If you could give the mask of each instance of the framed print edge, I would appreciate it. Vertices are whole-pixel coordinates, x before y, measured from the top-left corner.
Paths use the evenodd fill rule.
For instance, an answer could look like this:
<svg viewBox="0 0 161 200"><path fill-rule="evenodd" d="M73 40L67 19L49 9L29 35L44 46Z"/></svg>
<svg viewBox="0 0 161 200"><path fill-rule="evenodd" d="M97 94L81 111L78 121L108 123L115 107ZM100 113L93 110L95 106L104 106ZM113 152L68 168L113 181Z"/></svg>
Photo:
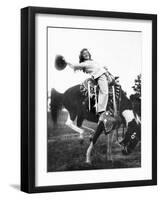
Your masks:
<svg viewBox="0 0 161 200"><path fill-rule="evenodd" d="M21 9L21 190L28 193L43 192L53 192L75 190L96 189L100 189L122 187L142 186L157 185L157 16L152 14L128 13L115 12L101 11L79 10L69 9L53 8L31 7L28 7ZM122 18L127 19L147 19L152 21L152 117L153 115L152 122L152 179L150 180L127 181L109 182L97 183L81 184L50 186L36 186L35 183L35 128L35 94L36 90L35 85L35 78L36 74L35 63L35 16L38 13L68 15L81 16Z"/></svg>
<svg viewBox="0 0 161 200"><path fill-rule="evenodd" d="M28 9L22 9L21 12L21 190L25 192L28 192L29 190L28 169Z"/></svg>
<svg viewBox="0 0 161 200"><path fill-rule="evenodd" d="M34 20L34 15L30 8L21 9L21 190L29 193L34 191L35 183L35 154L32 152L35 152L35 43L34 45L35 37L34 33L35 29Z"/></svg>
<svg viewBox="0 0 161 200"><path fill-rule="evenodd" d="M152 121L152 157L155 159L152 159L152 179L154 184L157 185L157 15L154 15L152 19L152 118L153 116Z"/></svg>

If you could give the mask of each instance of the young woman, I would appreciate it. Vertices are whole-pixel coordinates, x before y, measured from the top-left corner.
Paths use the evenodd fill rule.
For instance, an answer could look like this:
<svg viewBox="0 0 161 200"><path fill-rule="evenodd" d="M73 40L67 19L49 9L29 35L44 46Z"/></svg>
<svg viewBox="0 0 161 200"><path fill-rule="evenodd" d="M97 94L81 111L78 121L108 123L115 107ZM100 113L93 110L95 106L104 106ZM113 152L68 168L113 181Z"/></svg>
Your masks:
<svg viewBox="0 0 161 200"><path fill-rule="evenodd" d="M105 111L106 111L106 109L108 101L108 86L107 71L104 67L98 64L98 63L91 59L91 55L87 48L85 48L81 50L79 57L79 63L77 64L66 63L73 69L76 70L84 70L82 71L89 74L93 77L92 78L96 80L99 86L98 106L97 110L99 115Z"/></svg>

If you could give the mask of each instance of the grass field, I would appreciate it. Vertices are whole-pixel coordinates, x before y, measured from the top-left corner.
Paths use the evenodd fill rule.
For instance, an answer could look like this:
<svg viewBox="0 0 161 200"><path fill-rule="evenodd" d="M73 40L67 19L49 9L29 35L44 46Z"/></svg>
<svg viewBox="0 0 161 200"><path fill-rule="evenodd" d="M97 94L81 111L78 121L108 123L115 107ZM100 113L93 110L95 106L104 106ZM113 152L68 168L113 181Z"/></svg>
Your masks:
<svg viewBox="0 0 161 200"><path fill-rule="evenodd" d="M132 168L141 167L141 147L140 142L136 147L134 151L129 155L123 155L121 151L120 146L114 141L112 149L113 154L113 162L108 162L106 158L107 145L106 136L103 134L101 135L96 144L94 150L92 154L92 165L88 165L85 163L86 151L90 143L89 138L90 132L86 131L84 135L85 139L83 144L81 144L79 138L79 134L75 132L69 128L65 125L65 121L67 117L67 113L62 111L58 120L58 126L54 125L48 112L48 138L47 153L48 151L47 160L47 166L48 172L61 171L81 170L98 169L102 169L125 168ZM96 128L97 124L92 123L84 121L84 125L94 129ZM122 130L119 130L120 135Z"/></svg>

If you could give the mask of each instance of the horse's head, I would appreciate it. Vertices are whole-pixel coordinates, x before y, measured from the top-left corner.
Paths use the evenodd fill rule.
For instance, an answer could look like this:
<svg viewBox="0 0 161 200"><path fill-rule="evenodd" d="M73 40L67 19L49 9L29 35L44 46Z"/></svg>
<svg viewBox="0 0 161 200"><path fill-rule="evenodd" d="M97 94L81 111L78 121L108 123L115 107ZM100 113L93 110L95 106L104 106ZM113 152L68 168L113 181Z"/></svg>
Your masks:
<svg viewBox="0 0 161 200"><path fill-rule="evenodd" d="M123 150L121 151L125 154L128 154L132 152L132 151L136 146L138 142L141 138L141 123L139 122L135 119L134 119L128 123L127 130L125 134L125 136L123 140L122 140L120 144L123 146Z"/></svg>
<svg viewBox="0 0 161 200"><path fill-rule="evenodd" d="M124 138L121 142L120 144L123 146L123 151L121 151L125 154L128 154L132 152L133 148L134 149L138 142L141 138L141 122L137 114L133 114L136 112L133 109L132 103L123 90L121 90L121 94L120 111L121 115L125 121L126 122L127 130L125 134Z"/></svg>

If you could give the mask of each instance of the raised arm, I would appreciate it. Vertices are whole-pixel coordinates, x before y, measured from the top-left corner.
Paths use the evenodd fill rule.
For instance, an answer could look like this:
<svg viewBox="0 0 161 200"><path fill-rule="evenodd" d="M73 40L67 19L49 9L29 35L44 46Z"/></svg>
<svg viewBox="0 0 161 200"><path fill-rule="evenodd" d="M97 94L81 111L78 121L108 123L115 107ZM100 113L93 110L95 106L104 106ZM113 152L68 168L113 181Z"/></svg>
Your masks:
<svg viewBox="0 0 161 200"><path fill-rule="evenodd" d="M88 66L83 62L84 63L79 63L75 64L67 63L69 67L70 67L74 70L83 70L86 69L84 68Z"/></svg>

